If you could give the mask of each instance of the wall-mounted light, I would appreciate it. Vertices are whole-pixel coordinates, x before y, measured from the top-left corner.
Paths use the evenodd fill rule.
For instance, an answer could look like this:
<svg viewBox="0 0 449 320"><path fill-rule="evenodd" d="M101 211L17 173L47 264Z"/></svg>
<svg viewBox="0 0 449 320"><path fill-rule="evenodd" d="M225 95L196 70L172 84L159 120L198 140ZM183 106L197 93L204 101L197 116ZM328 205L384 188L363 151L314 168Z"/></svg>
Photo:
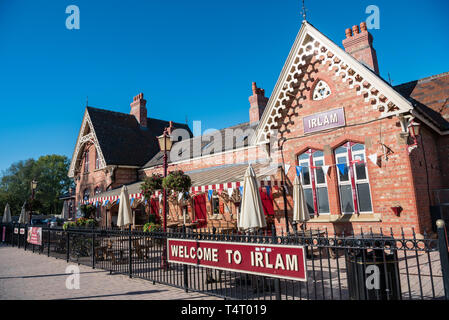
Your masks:
<svg viewBox="0 0 449 320"><path fill-rule="evenodd" d="M420 132L420 123L416 122L413 119L408 125L408 129L411 136L416 140L416 137L419 136Z"/></svg>

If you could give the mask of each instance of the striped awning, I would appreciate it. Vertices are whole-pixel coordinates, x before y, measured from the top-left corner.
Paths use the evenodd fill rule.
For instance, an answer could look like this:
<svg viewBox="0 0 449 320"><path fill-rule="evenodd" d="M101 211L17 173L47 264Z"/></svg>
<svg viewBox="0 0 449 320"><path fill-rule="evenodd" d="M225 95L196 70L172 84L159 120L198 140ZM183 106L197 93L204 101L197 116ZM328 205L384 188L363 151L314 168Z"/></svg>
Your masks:
<svg viewBox="0 0 449 320"><path fill-rule="evenodd" d="M189 175L192 181L191 194L206 192L210 190L220 191L238 188L243 186L243 179L248 163L238 164L220 166L184 172ZM256 173L260 187L278 187L282 184L280 182L272 179L272 176L276 175L278 171L278 167L271 167L261 163L256 163L252 165ZM118 200L121 188L117 188L96 195L88 199L89 203L104 205ZM143 182L140 181L132 184L127 185L130 199L137 199L144 200L140 187ZM162 192L158 191L154 194L157 198Z"/></svg>

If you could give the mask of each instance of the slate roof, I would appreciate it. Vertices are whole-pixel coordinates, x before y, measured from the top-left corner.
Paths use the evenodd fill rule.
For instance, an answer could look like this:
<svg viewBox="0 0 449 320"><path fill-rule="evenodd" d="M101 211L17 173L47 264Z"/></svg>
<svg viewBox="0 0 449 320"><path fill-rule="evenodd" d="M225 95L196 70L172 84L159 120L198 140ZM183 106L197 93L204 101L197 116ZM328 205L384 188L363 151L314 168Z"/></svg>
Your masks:
<svg viewBox="0 0 449 320"><path fill-rule="evenodd" d="M449 72L445 72L440 74L409 82L400 85L394 86L394 89L414 104L415 109L437 125L438 128L443 131L449 130Z"/></svg>
<svg viewBox="0 0 449 320"><path fill-rule="evenodd" d="M248 146L251 139L251 135L254 134L258 123L253 123L248 122L225 128L218 131L221 142L221 148L215 150L213 145L214 138L207 134L189 139L182 140L174 144L172 150L178 154L176 161L181 161L207 155L240 148ZM161 165L163 164L163 152L159 151L154 157L142 167L145 168ZM235 137L230 137L230 130L238 136ZM173 162L170 158L170 153L168 153L168 163ZM243 135L238 134L240 131ZM199 148L196 146L202 146Z"/></svg>
<svg viewBox="0 0 449 320"><path fill-rule="evenodd" d="M159 150L159 148L156 137L162 134L164 128L169 127L169 122L167 121L150 118L147 119L147 127L141 127L134 115L101 109L87 106L87 111L89 115L101 149L107 165L117 165L142 166L152 158ZM182 128L187 130L192 137L192 134L187 124L173 123L174 128Z"/></svg>

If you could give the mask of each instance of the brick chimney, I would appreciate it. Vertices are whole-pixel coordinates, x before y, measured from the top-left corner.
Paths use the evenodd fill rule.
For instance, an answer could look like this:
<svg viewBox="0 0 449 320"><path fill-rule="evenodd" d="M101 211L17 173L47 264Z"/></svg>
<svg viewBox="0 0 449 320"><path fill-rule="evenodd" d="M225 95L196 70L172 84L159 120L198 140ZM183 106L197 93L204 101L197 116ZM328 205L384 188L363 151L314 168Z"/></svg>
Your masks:
<svg viewBox="0 0 449 320"><path fill-rule="evenodd" d="M259 121L261 117L269 99L265 97L265 93L264 89L258 88L257 87L256 82L252 82L252 89L253 95L249 97L250 107L249 112L250 118L250 122L251 124Z"/></svg>
<svg viewBox="0 0 449 320"><path fill-rule="evenodd" d="M345 51L352 55L356 59L369 68L377 74L379 74L378 62L376 52L372 45L373 39L372 35L367 31L367 27L365 22L361 22L359 30L359 26L355 25L351 28L345 29L346 39L343 40L343 44Z"/></svg>
<svg viewBox="0 0 449 320"><path fill-rule="evenodd" d="M137 120L142 127L147 127L147 115L146 102L147 102L143 97L143 93L139 93L138 95L133 98L133 102L130 104L131 108L130 114L135 116Z"/></svg>

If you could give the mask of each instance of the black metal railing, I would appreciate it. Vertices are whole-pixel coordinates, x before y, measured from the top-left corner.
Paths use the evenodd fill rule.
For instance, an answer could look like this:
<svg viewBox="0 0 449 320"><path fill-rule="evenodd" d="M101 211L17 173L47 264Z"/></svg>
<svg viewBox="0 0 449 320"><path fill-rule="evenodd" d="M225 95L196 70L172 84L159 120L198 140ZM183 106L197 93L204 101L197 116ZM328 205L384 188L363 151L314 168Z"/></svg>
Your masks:
<svg viewBox="0 0 449 320"><path fill-rule="evenodd" d="M293 233L277 235L274 229L254 234L245 234L221 230L217 228L200 230L180 228L169 231L147 233L140 231L100 229L69 229L42 227L41 246L26 242L28 225L12 224L0 224L1 242L32 252L84 265L159 283L229 299L348 300L449 299L449 262L446 230L442 220L438 226L438 237L418 238L416 234L406 237L403 233L397 237L392 233L361 231L357 234L329 235L326 230L293 231ZM240 272L226 271L197 266L171 263L167 269L162 266L164 243L168 238L265 244L280 244L306 247L306 258L307 278L306 282L252 275Z"/></svg>

